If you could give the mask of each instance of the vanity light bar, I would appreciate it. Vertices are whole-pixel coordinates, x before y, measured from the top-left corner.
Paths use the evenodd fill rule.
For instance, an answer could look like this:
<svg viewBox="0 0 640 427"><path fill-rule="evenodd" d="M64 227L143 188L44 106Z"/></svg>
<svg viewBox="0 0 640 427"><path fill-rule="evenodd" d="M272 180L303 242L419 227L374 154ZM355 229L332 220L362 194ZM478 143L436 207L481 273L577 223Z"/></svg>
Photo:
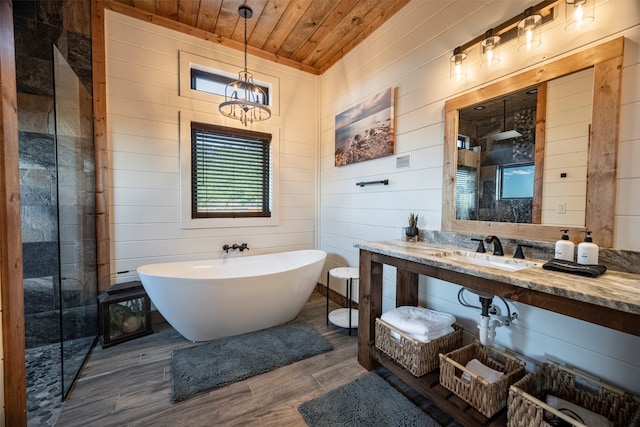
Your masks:
<svg viewBox="0 0 640 427"><path fill-rule="evenodd" d="M555 6L560 0L546 0L528 9L524 12L492 28L492 35L500 37L500 43L503 44L518 37L518 23L524 19L525 19L527 13L534 14L538 14L542 16L542 20L541 25L551 22L555 19ZM460 51L463 52L480 43L487 37L485 32L477 37L459 46Z"/></svg>

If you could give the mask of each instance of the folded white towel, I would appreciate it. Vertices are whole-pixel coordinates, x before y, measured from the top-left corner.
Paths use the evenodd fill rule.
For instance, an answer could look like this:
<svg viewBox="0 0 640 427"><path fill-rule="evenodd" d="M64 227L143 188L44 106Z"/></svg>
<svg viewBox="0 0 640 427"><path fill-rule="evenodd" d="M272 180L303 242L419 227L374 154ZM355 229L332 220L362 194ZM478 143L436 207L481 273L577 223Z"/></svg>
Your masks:
<svg viewBox="0 0 640 427"><path fill-rule="evenodd" d="M570 411L576 414L580 417L579 421L583 424L589 427L613 427L613 423L611 422L605 417L573 403L552 395L547 395L546 399L546 403L550 406L561 411L570 418L576 418Z"/></svg>
<svg viewBox="0 0 640 427"><path fill-rule="evenodd" d="M436 339L444 336L455 331L451 325L442 329L431 332L429 334L423 335L414 334L410 334L410 336L421 342L425 343Z"/></svg>
<svg viewBox="0 0 640 427"><path fill-rule="evenodd" d="M431 341L446 335L455 331L453 327L449 326L440 330L434 331L426 335L408 334L407 335L423 343L427 343ZM391 330L390 334L392 337L399 340L402 337L396 332Z"/></svg>
<svg viewBox="0 0 640 427"><path fill-rule="evenodd" d="M504 373L493 369L483 364L477 359L474 358L467 363L465 367L470 371L475 374L485 379L488 383L493 383L499 380L504 374ZM471 376L467 372L463 372L462 378L467 381L471 381Z"/></svg>
<svg viewBox="0 0 640 427"><path fill-rule="evenodd" d="M420 336L426 336L435 331L439 331L454 324L457 319L453 315L421 307L407 306L403 306L387 311L381 315L381 319L401 331Z"/></svg>

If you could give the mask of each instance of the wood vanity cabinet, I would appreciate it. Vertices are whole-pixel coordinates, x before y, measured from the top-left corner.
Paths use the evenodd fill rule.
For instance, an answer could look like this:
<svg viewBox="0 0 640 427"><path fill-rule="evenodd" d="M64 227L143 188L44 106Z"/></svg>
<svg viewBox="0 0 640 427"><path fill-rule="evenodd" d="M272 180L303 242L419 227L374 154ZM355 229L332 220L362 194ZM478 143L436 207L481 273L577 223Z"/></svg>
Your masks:
<svg viewBox="0 0 640 427"><path fill-rule="evenodd" d="M376 242L371 245L364 244L355 246L360 246L358 359L359 363L368 370L372 370L381 365L387 368L415 390L434 402L437 406L465 426L506 426L506 408L491 419L485 417L472 407L439 384L439 369L418 377L414 376L375 347L375 319L382 315L382 295L383 265L396 266L396 306L409 305L418 306L418 276L423 275L436 278L473 289L545 309L635 335L640 337L640 325L637 314L522 287L499 281L495 276L490 279L480 273L462 272L421 262L414 253L388 255L394 250L386 250L383 242ZM629 301L612 301L616 303L625 304Z"/></svg>

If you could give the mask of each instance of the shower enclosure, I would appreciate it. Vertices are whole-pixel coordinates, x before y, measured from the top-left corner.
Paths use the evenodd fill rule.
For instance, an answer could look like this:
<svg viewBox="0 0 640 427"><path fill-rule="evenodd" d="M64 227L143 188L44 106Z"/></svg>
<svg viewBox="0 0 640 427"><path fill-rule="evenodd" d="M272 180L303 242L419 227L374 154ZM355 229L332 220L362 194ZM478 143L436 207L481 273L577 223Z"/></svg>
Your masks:
<svg viewBox="0 0 640 427"><path fill-rule="evenodd" d="M58 49L54 47L54 74L57 174L60 274L59 292L60 298L62 369L62 392L65 397L98 334L97 309L95 202L95 162L93 140L92 98Z"/></svg>
<svg viewBox="0 0 640 427"><path fill-rule="evenodd" d="M59 49L53 46L53 92L45 132L21 132L21 196L23 200L23 242L25 305L25 334L27 369L27 404L29 425L53 425L57 416L51 415L67 395L98 335L95 218L95 165L93 141L92 95L80 80Z"/></svg>

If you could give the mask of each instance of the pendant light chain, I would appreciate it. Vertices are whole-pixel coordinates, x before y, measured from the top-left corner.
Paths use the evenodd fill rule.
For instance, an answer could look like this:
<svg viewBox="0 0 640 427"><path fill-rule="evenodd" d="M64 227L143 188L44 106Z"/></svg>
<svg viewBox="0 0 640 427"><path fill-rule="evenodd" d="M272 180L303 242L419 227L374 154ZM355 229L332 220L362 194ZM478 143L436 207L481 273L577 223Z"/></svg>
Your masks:
<svg viewBox="0 0 640 427"><path fill-rule="evenodd" d="M247 33L247 11L243 11L244 21L244 70L246 74L248 72L247 63L247 49L248 44Z"/></svg>
<svg viewBox="0 0 640 427"><path fill-rule="evenodd" d="M224 116L233 119L238 120L246 126L250 123L267 120L271 117L271 112L268 106L268 98L264 90L258 85L254 83L252 74L248 72L248 62L247 19L252 16L252 11L248 6L244 5L238 8L239 16L244 19L244 70L239 72L239 76L237 80L228 84L225 89L225 101L219 105L219 111Z"/></svg>

